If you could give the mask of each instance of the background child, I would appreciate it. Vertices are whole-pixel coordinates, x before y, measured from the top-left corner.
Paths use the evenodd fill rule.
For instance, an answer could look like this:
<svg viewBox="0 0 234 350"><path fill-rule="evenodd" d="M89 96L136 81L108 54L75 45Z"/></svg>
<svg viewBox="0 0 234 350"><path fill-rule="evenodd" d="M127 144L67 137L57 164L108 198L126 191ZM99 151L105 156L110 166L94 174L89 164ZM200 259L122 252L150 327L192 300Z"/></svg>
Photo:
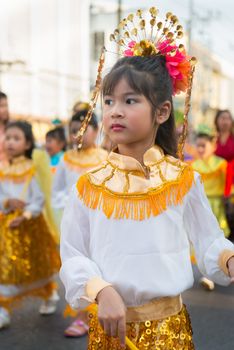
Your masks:
<svg viewBox="0 0 234 350"><path fill-rule="evenodd" d="M47 132L46 137L46 142L45 146L48 153L50 157L50 161L52 173L55 173L58 165L66 149L66 138L64 128L60 127L51 130Z"/></svg>
<svg viewBox="0 0 234 350"><path fill-rule="evenodd" d="M76 146L76 140L75 138L83 120L87 113L88 109L83 109L73 115L69 124L69 141L71 149L65 152L57 169L53 182L52 199L53 207L56 209L64 209L68 196L69 191L73 185L78 180L79 176L89 169L96 166L106 158L106 152L102 148L96 147L95 144L98 132L98 123L96 115L93 114L90 124L84 136L84 141L82 151L77 151Z"/></svg>
<svg viewBox="0 0 234 350"><path fill-rule="evenodd" d="M224 204L224 194L226 178L226 173L227 163L224 159L219 157L214 154L216 148L215 139L213 136L206 133L198 133L196 137L196 147L199 158L195 161L192 164L193 169L197 171L201 175L204 185L205 192L207 196L213 212L218 220L220 227L224 233L227 238L229 234L229 229L228 224L226 218ZM210 290L214 289L214 283L206 278L204 277L200 280L204 287Z"/></svg>
<svg viewBox="0 0 234 350"><path fill-rule="evenodd" d="M86 171L100 164L105 159L107 154L102 148L96 147L95 143L98 131L98 123L96 115L93 114L90 124L84 136L84 145L82 151L77 151L76 141L75 137L88 111L88 108L77 111L73 116L69 124L70 146L75 148L66 151L57 169L54 179L52 195L52 201L54 209L56 213L57 221L59 226L61 216L67 200L70 189L77 181L80 176ZM88 330L87 321L87 315L86 311L79 312L79 318L74 321L65 331L65 336L78 337L86 334ZM74 317L74 312L68 308L65 311L65 315L68 314Z"/></svg>
<svg viewBox="0 0 234 350"><path fill-rule="evenodd" d="M229 229L226 218L225 213L223 199L225 187L226 179L226 173L227 163L224 159L219 157L215 155L215 137L204 133L199 133L196 137L196 147L199 158L192 163L193 169L201 174L204 184L205 191L210 203L213 212L218 220L219 224L221 228L224 232L227 238L229 234Z"/></svg>
<svg viewBox="0 0 234 350"><path fill-rule="evenodd" d="M10 324L9 310L13 307L15 302L24 297L29 296L35 296L40 297L44 300L39 311L43 314L53 313L56 309L56 305L58 297L53 279L60 266L60 261L55 241L52 237L47 225L42 214L44 202L44 196L37 182L37 174L31 158L34 145L34 140L31 125L26 122L20 121L10 123L6 128L5 142L4 145L9 164L0 168L0 208L1 212L0 227L0 329Z"/></svg>

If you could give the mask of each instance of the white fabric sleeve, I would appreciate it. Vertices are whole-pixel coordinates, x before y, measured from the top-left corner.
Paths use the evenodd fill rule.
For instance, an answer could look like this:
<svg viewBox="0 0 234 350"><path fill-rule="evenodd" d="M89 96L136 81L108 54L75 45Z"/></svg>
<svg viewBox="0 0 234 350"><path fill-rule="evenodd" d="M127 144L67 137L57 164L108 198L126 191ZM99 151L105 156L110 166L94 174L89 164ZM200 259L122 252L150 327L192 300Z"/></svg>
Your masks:
<svg viewBox="0 0 234 350"><path fill-rule="evenodd" d="M76 186L74 185L71 190L69 196L64 212L61 225L61 238L60 249L62 265L60 272L60 277L65 287L66 294L65 295L67 301L73 308L84 307L89 303L82 297L86 296L85 288L89 280L95 277L101 277L101 272L97 264L90 259L89 254L89 247L90 233L88 209L82 203L78 197Z"/></svg>
<svg viewBox="0 0 234 350"><path fill-rule="evenodd" d="M223 233L219 226L218 222L212 211L204 190L204 188L199 175L195 172L195 183L189 192L186 199L184 211L184 223L186 231L195 251L195 255L199 269L203 275L212 280L216 283L222 285L229 285L231 279L222 270L220 267L219 262L220 257L225 250L233 251L234 255L234 247L232 243L225 238Z"/></svg>
<svg viewBox="0 0 234 350"><path fill-rule="evenodd" d="M0 211L4 212L5 211L4 204L6 199L6 195L5 197L3 189L3 184L4 183L0 182Z"/></svg>
<svg viewBox="0 0 234 350"><path fill-rule="evenodd" d="M24 207L24 212L28 212L32 214L33 217L35 217L39 215L43 210L44 202L44 195L40 188L40 187L35 177L34 176L30 182L28 190L28 194L25 209Z"/></svg>
<svg viewBox="0 0 234 350"><path fill-rule="evenodd" d="M64 161L65 160L61 159L54 176L52 190L52 207L55 209L64 209L65 206L68 198L68 191L66 181L66 173Z"/></svg>

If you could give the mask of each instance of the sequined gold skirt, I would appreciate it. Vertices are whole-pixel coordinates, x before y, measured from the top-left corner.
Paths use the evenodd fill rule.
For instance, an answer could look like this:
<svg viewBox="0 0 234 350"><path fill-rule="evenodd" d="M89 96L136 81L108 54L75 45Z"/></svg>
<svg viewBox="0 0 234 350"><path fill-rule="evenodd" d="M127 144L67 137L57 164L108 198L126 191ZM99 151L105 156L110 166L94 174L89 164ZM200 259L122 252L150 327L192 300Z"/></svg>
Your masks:
<svg viewBox="0 0 234 350"><path fill-rule="evenodd" d="M185 306L183 306L181 311L177 314L160 320L152 321L127 323L127 330L126 335L136 347L140 350L194 350L194 347L192 339L192 329L189 316ZM123 350L119 343L118 339L106 336L98 322L97 315L96 313L90 313L90 320L89 337L88 350ZM126 345L126 350L129 348Z"/></svg>
<svg viewBox="0 0 234 350"><path fill-rule="evenodd" d="M9 223L20 213L12 213L14 214L2 215L0 218L0 286L2 290L7 289L12 290L14 285L22 295L26 290L28 294L35 294L36 290L43 288L46 296L46 290L50 293L53 288L51 282L52 278L58 271L60 267L60 260L57 246L42 215L25 221L17 228L13 229L9 229ZM6 299L0 289L0 304L1 298ZM35 287L30 288L30 284ZM18 293L14 291L14 296Z"/></svg>

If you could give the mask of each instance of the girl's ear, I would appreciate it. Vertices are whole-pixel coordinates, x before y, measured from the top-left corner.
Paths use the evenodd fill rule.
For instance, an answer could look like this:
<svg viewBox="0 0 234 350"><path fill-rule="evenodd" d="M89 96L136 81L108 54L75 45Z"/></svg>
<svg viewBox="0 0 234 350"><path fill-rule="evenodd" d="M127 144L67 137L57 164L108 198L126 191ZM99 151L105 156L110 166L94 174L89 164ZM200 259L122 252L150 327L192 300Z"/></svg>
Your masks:
<svg viewBox="0 0 234 350"><path fill-rule="evenodd" d="M170 116L171 112L172 106L170 101L166 100L157 108L156 114L156 118L155 120L158 125L160 125L167 121Z"/></svg>

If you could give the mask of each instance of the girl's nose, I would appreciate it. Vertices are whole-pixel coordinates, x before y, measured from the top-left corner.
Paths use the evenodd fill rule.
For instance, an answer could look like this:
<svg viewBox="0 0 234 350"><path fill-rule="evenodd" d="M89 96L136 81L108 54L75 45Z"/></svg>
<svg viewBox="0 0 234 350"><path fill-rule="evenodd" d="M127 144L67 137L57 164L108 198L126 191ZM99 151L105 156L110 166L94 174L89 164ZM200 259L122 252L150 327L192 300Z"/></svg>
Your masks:
<svg viewBox="0 0 234 350"><path fill-rule="evenodd" d="M124 112L120 105L116 104L113 108L111 112L111 117L114 118L120 118L124 117Z"/></svg>

